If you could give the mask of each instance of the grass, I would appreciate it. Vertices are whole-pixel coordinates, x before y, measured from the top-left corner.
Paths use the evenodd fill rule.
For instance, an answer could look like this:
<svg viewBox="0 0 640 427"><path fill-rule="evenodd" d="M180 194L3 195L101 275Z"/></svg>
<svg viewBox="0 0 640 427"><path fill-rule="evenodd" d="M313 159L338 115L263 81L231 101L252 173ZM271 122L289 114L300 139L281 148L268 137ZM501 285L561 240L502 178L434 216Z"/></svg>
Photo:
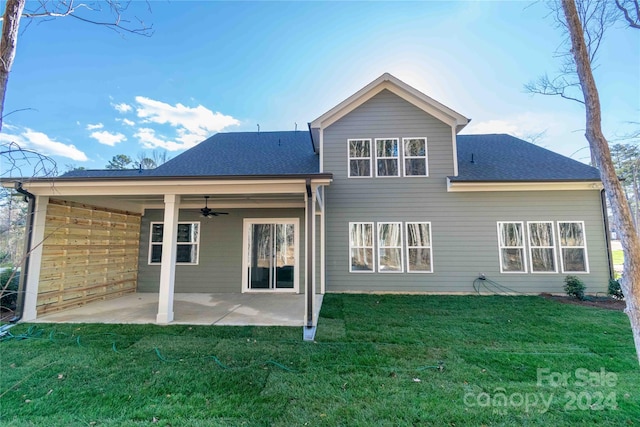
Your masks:
<svg viewBox="0 0 640 427"><path fill-rule="evenodd" d="M640 424L640 373L627 317L621 312L561 304L538 297L415 296L338 295L326 295L315 343L301 342L301 328L251 327L218 327L131 325L19 325L10 330L13 335L24 334L25 339L10 339L0 343L0 424L10 426L304 426L404 426L427 425L459 426L474 425L572 426L579 425L623 426ZM541 402L551 401L548 409Z"/></svg>
<svg viewBox="0 0 640 427"><path fill-rule="evenodd" d="M622 265L624 262L624 251L622 250L613 250L612 252L613 264L616 265Z"/></svg>

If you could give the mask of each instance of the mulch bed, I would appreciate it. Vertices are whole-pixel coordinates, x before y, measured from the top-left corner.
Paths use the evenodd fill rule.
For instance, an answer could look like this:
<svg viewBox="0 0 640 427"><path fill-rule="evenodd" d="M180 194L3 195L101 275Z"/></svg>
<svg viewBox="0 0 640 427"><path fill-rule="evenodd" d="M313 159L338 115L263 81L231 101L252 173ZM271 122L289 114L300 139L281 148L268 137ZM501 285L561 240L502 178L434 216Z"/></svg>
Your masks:
<svg viewBox="0 0 640 427"><path fill-rule="evenodd" d="M540 296L544 298L556 301L561 303L593 307L611 310L624 311L626 304L624 300L618 300L605 296L586 296L584 301L572 297L560 295L554 295L547 293L541 293Z"/></svg>

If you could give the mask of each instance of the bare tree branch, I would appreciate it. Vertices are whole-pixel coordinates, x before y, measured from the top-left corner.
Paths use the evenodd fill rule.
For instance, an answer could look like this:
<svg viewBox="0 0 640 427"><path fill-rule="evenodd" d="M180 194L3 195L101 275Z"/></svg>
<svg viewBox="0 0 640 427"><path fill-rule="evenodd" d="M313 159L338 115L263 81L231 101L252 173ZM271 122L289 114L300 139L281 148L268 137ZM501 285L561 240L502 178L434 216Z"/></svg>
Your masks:
<svg viewBox="0 0 640 427"><path fill-rule="evenodd" d="M0 161L2 164L2 168L0 172L0 177L4 178L15 177L25 178L26 177L56 177L58 173L56 162L52 158L32 150L22 148L14 142L8 143L0 143Z"/></svg>
<svg viewBox="0 0 640 427"><path fill-rule="evenodd" d="M640 4L638 0L622 0L622 2L615 0L617 8L622 12L625 19L631 28L640 29ZM635 17L631 16L629 9L633 9L633 12L635 12Z"/></svg>

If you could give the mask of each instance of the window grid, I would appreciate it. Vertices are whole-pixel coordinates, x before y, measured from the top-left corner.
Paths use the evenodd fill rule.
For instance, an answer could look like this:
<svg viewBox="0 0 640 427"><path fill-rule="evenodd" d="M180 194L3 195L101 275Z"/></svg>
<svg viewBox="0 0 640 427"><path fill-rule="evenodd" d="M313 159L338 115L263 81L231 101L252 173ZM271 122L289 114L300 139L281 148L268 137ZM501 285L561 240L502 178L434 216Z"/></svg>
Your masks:
<svg viewBox="0 0 640 427"><path fill-rule="evenodd" d="M379 177L400 177L399 158L399 142L398 138L375 138L376 176Z"/></svg>
<svg viewBox="0 0 640 427"><path fill-rule="evenodd" d="M373 222L349 222L349 271L357 273L375 273L375 257L373 231L374 227Z"/></svg>
<svg viewBox="0 0 640 427"><path fill-rule="evenodd" d="M585 227L583 221L558 221L557 225L558 229L558 240L560 255L560 261L562 273L589 273L588 256L587 251ZM581 256L583 267L582 269L570 269L569 260L569 255L582 252Z"/></svg>
<svg viewBox="0 0 640 427"><path fill-rule="evenodd" d="M547 274L558 272L557 265L553 221L532 221L527 223L527 227L529 247L529 260L531 268L531 273Z"/></svg>
<svg viewBox="0 0 640 427"><path fill-rule="evenodd" d="M526 273L527 271L525 252L524 227L522 221L511 221L509 222L498 222L498 238L500 265L500 273ZM510 263L515 263L513 267L510 266Z"/></svg>
<svg viewBox="0 0 640 427"><path fill-rule="evenodd" d="M372 177L371 158L371 139L347 139L348 151L348 177Z"/></svg>
<svg viewBox="0 0 640 427"><path fill-rule="evenodd" d="M176 236L177 241L176 244L176 265L197 265L199 262L199 252L200 222L178 222L178 232ZM163 239L164 235L164 222L152 222L150 225L150 234L149 255L148 264L153 265L157 265L161 264ZM192 260L187 262L180 261L181 258Z"/></svg>
<svg viewBox="0 0 640 427"><path fill-rule="evenodd" d="M378 272L383 273L400 273L404 272L403 250L402 227L402 222L380 222L377 224L378 232Z"/></svg>
<svg viewBox="0 0 640 427"><path fill-rule="evenodd" d="M428 176L428 162L427 139L423 137L413 137L411 138L403 138L403 174L407 177L421 177ZM414 169L419 173L413 173ZM413 165L408 168L407 165ZM421 144L423 148L419 148ZM416 148L416 142L418 143Z"/></svg>
<svg viewBox="0 0 640 427"><path fill-rule="evenodd" d="M414 273L433 273L433 256L431 232L431 222L406 222L407 272ZM428 261L428 265L424 268L418 268L418 262L421 258L420 255L424 255L426 252L428 255ZM412 269L412 261L414 257L416 261L416 268ZM412 252L416 256L412 256Z"/></svg>

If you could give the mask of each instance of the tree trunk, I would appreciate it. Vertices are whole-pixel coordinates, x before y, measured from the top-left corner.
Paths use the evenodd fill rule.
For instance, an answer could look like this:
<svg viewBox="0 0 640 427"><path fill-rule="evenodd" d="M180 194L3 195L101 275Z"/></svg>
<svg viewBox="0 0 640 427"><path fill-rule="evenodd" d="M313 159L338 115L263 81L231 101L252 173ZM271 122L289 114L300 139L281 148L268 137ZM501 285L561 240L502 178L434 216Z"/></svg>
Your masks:
<svg viewBox="0 0 640 427"><path fill-rule="evenodd" d="M26 0L7 0L2 25L2 32L0 42L0 131L2 130L2 126L4 115L4 106L7 84L9 76L15 55L17 43L19 24Z"/></svg>
<svg viewBox="0 0 640 427"><path fill-rule="evenodd" d="M622 245L625 251L624 276L620 281L621 286L626 302L626 312L629 317L638 359L640 363L640 240L634 226L631 211L625 198L621 184L616 174L607 140L602 133L601 124L601 110L598 92L593 75L584 37L583 31L574 0L562 0L562 4L572 45L572 51L582 91L584 95L586 114L586 131L585 135L596 157L600 170L600 174Z"/></svg>

